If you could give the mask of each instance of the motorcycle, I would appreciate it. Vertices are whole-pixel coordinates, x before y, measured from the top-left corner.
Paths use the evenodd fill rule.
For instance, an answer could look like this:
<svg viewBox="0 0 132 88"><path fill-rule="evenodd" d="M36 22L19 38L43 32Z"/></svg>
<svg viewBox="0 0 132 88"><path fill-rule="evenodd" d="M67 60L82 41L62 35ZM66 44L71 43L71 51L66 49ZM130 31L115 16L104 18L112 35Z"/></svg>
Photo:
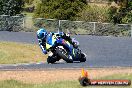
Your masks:
<svg viewBox="0 0 132 88"><path fill-rule="evenodd" d="M74 45L70 44L70 42L62 38L61 37L59 34L52 34L46 42L46 48L49 52L50 50L50 53L47 59L47 63L55 63L55 62L60 60L61 59L62 59L68 63L73 63L75 61L85 62L86 60L86 55L83 53L82 52L79 48L79 42L74 39L72 39L76 47L76 48L72 46Z"/></svg>

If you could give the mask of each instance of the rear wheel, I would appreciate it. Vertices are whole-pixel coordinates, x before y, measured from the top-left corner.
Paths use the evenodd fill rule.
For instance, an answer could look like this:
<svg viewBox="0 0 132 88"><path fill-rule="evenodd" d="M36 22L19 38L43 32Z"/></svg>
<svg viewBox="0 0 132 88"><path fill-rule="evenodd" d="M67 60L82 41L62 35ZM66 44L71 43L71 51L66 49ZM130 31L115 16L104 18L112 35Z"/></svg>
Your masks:
<svg viewBox="0 0 132 88"><path fill-rule="evenodd" d="M84 53L81 53L80 63L81 62L85 62L86 61L86 57Z"/></svg>
<svg viewBox="0 0 132 88"><path fill-rule="evenodd" d="M58 55L60 57L68 63L73 63L73 62L72 58L69 58L69 54L68 53L65 49L59 48L58 49L57 47L56 52Z"/></svg>

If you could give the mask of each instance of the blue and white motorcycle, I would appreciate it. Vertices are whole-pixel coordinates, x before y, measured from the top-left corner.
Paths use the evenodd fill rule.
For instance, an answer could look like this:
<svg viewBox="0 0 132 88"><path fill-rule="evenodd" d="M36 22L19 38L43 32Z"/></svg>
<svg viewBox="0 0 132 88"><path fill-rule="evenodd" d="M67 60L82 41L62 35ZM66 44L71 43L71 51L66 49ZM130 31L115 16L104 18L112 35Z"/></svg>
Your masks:
<svg viewBox="0 0 132 88"><path fill-rule="evenodd" d="M50 40L49 38L46 42L46 48L49 52L50 50L50 53L47 59L47 62L50 63L55 63L55 62L60 60L61 59L62 59L68 63L73 63L74 61L85 62L86 60L86 55L83 53L82 52L79 48L79 42L74 39L72 39L75 44L76 44L76 48L74 48L72 44L71 44L67 41L57 34L52 34L50 38Z"/></svg>

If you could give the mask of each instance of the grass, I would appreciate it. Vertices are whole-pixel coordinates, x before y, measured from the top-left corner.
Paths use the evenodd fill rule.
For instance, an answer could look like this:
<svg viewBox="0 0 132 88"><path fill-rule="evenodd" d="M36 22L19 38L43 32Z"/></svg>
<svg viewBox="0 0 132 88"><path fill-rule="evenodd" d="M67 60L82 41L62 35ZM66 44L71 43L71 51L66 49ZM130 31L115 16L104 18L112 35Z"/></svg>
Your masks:
<svg viewBox="0 0 132 88"><path fill-rule="evenodd" d="M25 44L10 42L0 42L0 64L8 64L23 63L27 63L31 62L44 61L46 57L47 56L43 55L38 45L29 44Z"/></svg>
<svg viewBox="0 0 132 88"><path fill-rule="evenodd" d="M80 88L81 87L77 81L71 81L59 82L55 83L41 84L28 84L24 83L14 80L4 80L6 81L1 81L0 84L0 88Z"/></svg>
<svg viewBox="0 0 132 88"><path fill-rule="evenodd" d="M33 85L27 84L26 84L19 82L15 80L4 80L6 81L1 81L0 84L0 88L31 88L32 86Z"/></svg>
<svg viewBox="0 0 132 88"><path fill-rule="evenodd" d="M113 75L100 78L103 79L128 79L132 80L132 74L119 74L121 75L117 74L115 74Z"/></svg>
<svg viewBox="0 0 132 88"><path fill-rule="evenodd" d="M27 16L25 17L33 17L34 13L30 12L32 13L24 11L21 13Z"/></svg>
<svg viewBox="0 0 132 88"><path fill-rule="evenodd" d="M0 88L83 88L76 79L76 81L64 81L51 83L44 84L46 83L40 84L28 84L24 83L14 80L6 80L4 81L0 81ZM132 80L132 74L127 75L129 74L122 74L120 75L116 75L108 76L100 79L128 79ZM124 86L88 86L85 88L124 88ZM132 88L132 86L125 86L125 88Z"/></svg>

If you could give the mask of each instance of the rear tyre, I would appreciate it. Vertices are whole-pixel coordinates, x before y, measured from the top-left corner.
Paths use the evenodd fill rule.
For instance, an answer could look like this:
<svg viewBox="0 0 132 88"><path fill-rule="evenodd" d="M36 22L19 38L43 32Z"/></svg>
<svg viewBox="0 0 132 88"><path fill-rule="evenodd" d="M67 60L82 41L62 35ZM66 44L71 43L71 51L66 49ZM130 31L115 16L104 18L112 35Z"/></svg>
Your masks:
<svg viewBox="0 0 132 88"><path fill-rule="evenodd" d="M47 61L48 65L50 62L52 64L56 62L56 58L52 56L48 56Z"/></svg>
<svg viewBox="0 0 132 88"><path fill-rule="evenodd" d="M84 53L81 53L80 63L81 62L85 62L86 61L86 57Z"/></svg>
<svg viewBox="0 0 132 88"><path fill-rule="evenodd" d="M58 48L57 47L56 52L58 55L60 57L68 63L73 63L73 60L71 59L69 59L68 52L64 49Z"/></svg>

